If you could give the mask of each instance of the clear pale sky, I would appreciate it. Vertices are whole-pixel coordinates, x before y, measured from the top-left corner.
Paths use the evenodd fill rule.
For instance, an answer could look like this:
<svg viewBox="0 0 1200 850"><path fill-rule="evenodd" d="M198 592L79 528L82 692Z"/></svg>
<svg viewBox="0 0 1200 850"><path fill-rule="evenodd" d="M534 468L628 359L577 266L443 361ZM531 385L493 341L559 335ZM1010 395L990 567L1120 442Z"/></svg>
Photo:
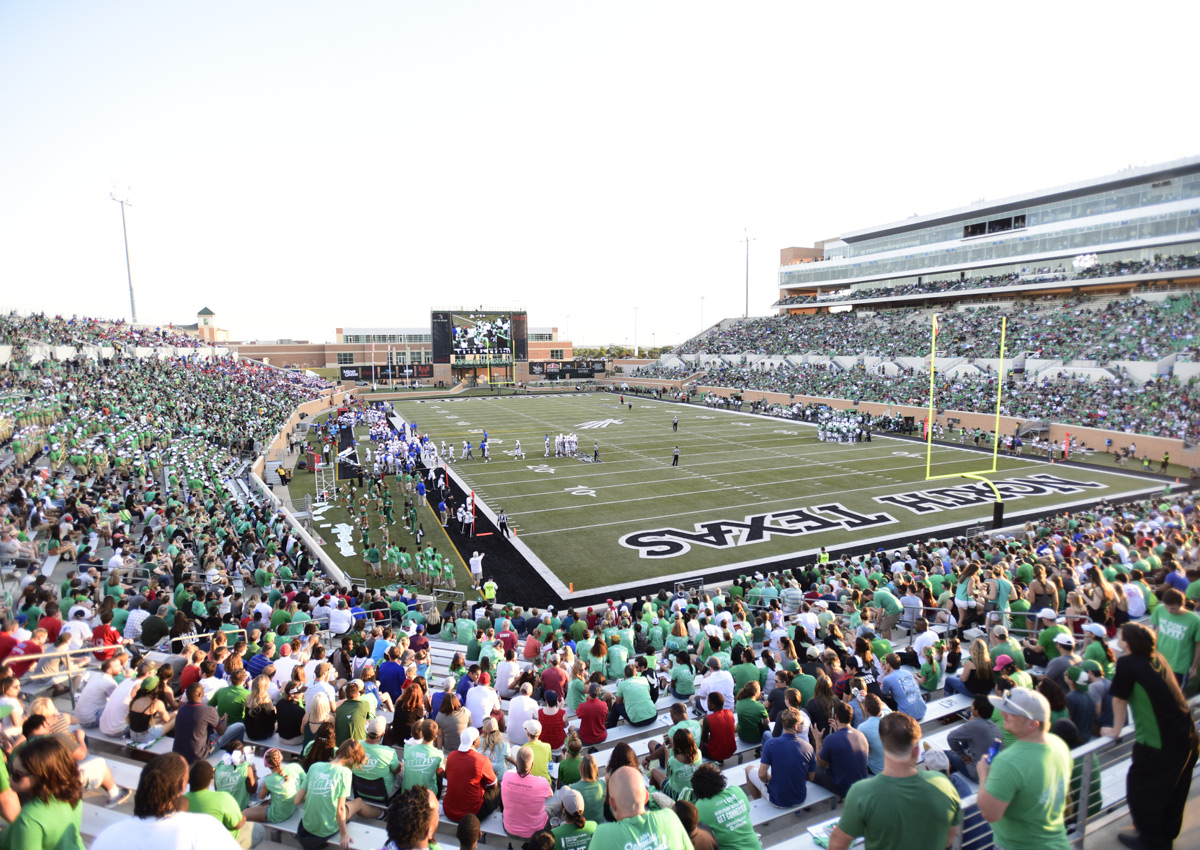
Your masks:
<svg viewBox="0 0 1200 850"><path fill-rule="evenodd" d="M338 326L428 326L431 306L526 307L531 327L557 326L579 344L625 343L642 345L680 343L707 323L744 312L744 227L750 234L750 314L765 314L775 299L779 250L893 220L1195 154L1200 148L1193 38L1200 18L1196 3L823 4L758 2L42 2L6 0L0 8L0 308L121 317L129 311L119 208L108 193L129 194L129 246L140 321L189 323L207 305L236 339L288 337L330 341Z"/></svg>

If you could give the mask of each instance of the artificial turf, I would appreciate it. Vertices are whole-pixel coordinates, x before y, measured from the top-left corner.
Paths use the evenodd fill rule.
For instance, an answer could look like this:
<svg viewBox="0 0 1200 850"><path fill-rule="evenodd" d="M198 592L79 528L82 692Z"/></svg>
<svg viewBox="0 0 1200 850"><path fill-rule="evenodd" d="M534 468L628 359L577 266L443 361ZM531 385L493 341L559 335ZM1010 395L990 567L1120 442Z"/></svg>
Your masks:
<svg viewBox="0 0 1200 850"><path fill-rule="evenodd" d="M506 510L519 542L532 551L534 564L576 591L620 588L685 575L732 569L758 570L773 559L814 556L820 547L882 545L900 537L929 534L993 518L993 499L951 491L916 513L912 508L876 500L929 489L978 485L962 478L926 482L925 445L875 434L871 443L820 442L815 427L804 423L626 396L624 405L614 393L583 393L572 395L394 400L395 411L436 442L473 443L476 460L454 463L453 472L493 511ZM1036 458L1000 456L994 482L1040 475L1097 485L1069 493L1058 483L1046 494L1008 494L1007 516L1162 490L1162 481L1092 466L1049 464ZM961 474L991 467L991 454L944 443L933 448L932 474ZM600 464L553 454L553 438L560 433L576 433L581 456L591 461L594 441L599 443ZM477 444L486 428L492 448L491 463L482 462ZM511 456L519 438L527 458ZM544 457L544 436L552 438L551 457ZM672 467L673 447L679 446L680 466Z"/></svg>

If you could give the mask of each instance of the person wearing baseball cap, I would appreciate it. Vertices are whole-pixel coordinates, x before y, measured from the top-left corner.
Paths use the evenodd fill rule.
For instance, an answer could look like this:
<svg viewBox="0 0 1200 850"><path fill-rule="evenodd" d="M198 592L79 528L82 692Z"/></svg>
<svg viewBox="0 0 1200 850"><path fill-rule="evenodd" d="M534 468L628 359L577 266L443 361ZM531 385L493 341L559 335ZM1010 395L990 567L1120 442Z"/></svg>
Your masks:
<svg viewBox="0 0 1200 850"><path fill-rule="evenodd" d="M1035 639L1027 638L1022 645L1025 652L1025 659L1028 664L1036 666L1045 666L1060 654L1054 645L1055 637L1060 634L1070 634L1070 628L1057 622L1057 613L1054 609L1047 607L1041 609L1038 613L1039 625L1041 630Z"/></svg>
<svg viewBox="0 0 1200 850"><path fill-rule="evenodd" d="M550 830L555 838L555 846L564 848L585 846L590 842L590 838L571 838L582 835L591 836L596 831L597 823L586 819L584 801L581 792L565 786L559 792L556 799L562 810L561 825Z"/></svg>
<svg viewBox="0 0 1200 850"><path fill-rule="evenodd" d="M1068 632L1055 634L1054 645L1060 655L1051 659L1046 666L1044 673L1044 678L1051 680L1063 690L1064 694L1070 692L1070 686L1066 680L1066 672L1072 667L1081 663L1082 659L1075 651L1075 638Z"/></svg>
<svg viewBox="0 0 1200 850"><path fill-rule="evenodd" d="M1082 628L1085 633L1085 642L1083 654L1083 659L1089 659L1100 665L1105 676L1111 677L1116 659L1114 651L1108 644L1108 634L1105 626L1095 623L1086 623Z"/></svg>
<svg viewBox="0 0 1200 850"><path fill-rule="evenodd" d="M1001 624L993 626L990 633L991 641L990 651L993 658L1003 655L1008 655L1019 670L1026 670L1025 656L1020 642L1011 636L1007 627Z"/></svg>
<svg viewBox="0 0 1200 850"><path fill-rule="evenodd" d="M362 745L367 757L365 762L351 768L352 778L352 786L355 796L386 807L395 790L396 776L402 769L402 764L395 749L382 743L389 724L385 718L376 716L366 723L366 739Z"/></svg>
<svg viewBox="0 0 1200 850"><path fill-rule="evenodd" d="M993 668L993 672L996 679L994 687L1000 691L1005 687L1018 687L1033 688L1033 683L1032 677L1028 672L1018 669L1012 656L1005 654L996 657ZM1007 682L1002 680L1007 678Z"/></svg>
<svg viewBox="0 0 1200 850"><path fill-rule="evenodd" d="M1069 850L1070 844L1065 828L1064 812L1072 768L1071 752L1060 738L1049 734L1050 704L1039 692L1025 688L1015 688L1005 693L989 697L990 702L1002 715L1004 731L1015 739L990 759L985 756L977 766L979 778L978 806L980 813L992 826L996 845L1011 850L1031 850L1045 848Z"/></svg>
<svg viewBox="0 0 1200 850"><path fill-rule="evenodd" d="M468 726L462 733L457 750L447 756L445 766L446 786L444 796L444 810L447 818L456 822L462 820L467 814L474 814L482 820L489 816L500 804L500 787L491 761L476 748L480 733L472 726Z"/></svg>

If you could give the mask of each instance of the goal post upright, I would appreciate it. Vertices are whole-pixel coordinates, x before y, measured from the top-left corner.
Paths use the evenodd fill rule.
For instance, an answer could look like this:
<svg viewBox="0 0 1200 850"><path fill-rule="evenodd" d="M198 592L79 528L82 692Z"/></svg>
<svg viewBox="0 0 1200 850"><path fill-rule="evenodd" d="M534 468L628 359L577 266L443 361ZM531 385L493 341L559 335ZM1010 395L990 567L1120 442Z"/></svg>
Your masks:
<svg viewBox="0 0 1200 850"><path fill-rule="evenodd" d="M1003 501L1001 493L992 481L985 476L998 472L998 452L1000 437L1000 419L1005 371L1006 336L1007 318L1001 317L1001 337L993 436L992 463L990 468L974 472L951 473L936 475L932 474L932 434L934 425L936 373L936 352L939 329L938 315L935 313L932 320L929 393L926 441L926 481L956 478L967 478L982 481L990 487L995 496L994 524L998 528L1003 516Z"/></svg>

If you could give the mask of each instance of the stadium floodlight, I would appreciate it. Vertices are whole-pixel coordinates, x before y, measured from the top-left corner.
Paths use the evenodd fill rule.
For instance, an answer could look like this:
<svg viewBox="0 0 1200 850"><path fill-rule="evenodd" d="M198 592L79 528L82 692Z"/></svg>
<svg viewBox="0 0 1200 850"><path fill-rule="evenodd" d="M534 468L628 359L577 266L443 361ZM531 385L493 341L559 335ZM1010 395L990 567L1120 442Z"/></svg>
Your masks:
<svg viewBox="0 0 1200 850"><path fill-rule="evenodd" d="M132 284L126 223L125 211L125 207L131 205L127 198L118 198L114 192L110 192L110 198L121 205L121 211L123 234L127 268L127 274L131 311L131 324L137 324L136 309Z"/></svg>
<svg viewBox="0 0 1200 850"><path fill-rule="evenodd" d="M756 241L755 238L748 237L748 232L744 227L744 236L745 248L745 310L743 318L748 318L749 290L749 241Z"/></svg>

